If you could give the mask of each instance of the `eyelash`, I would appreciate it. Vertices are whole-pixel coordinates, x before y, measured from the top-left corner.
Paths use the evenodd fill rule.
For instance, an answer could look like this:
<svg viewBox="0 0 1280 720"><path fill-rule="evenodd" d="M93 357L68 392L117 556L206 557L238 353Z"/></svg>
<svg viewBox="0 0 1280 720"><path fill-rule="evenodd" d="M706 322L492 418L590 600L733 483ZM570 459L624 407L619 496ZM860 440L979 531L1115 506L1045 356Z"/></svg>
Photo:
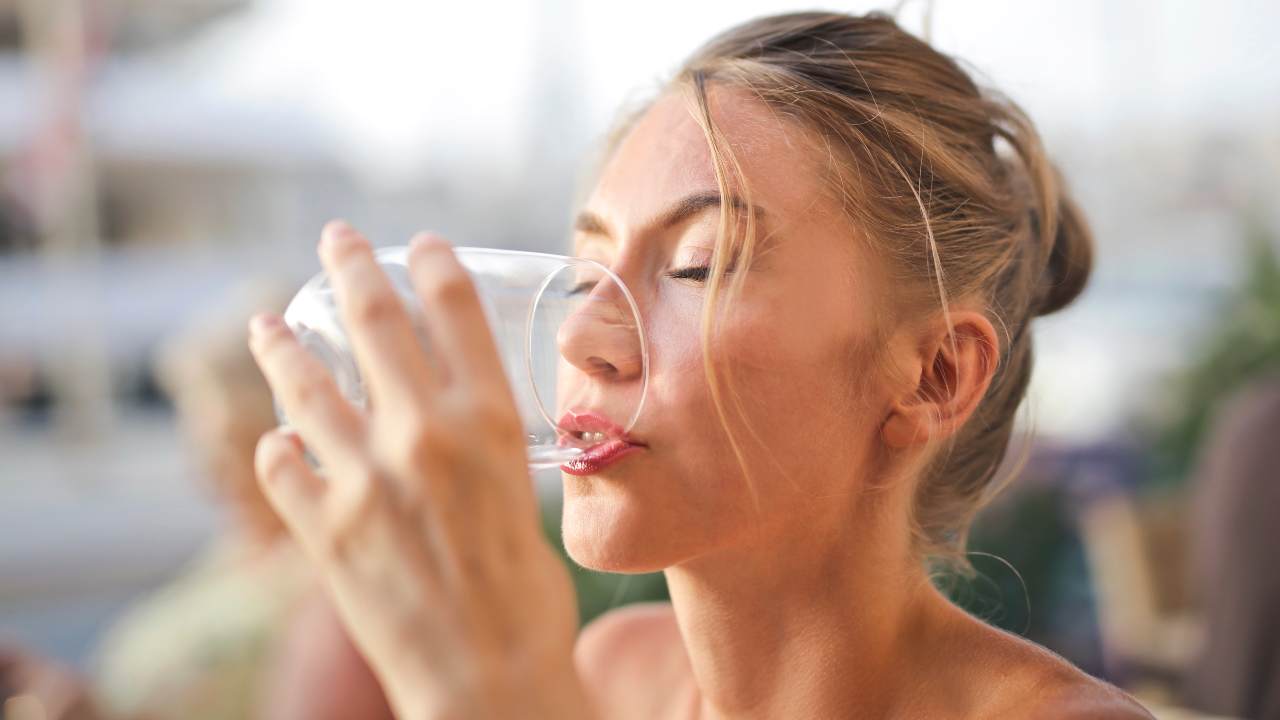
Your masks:
<svg viewBox="0 0 1280 720"><path fill-rule="evenodd" d="M687 266L689 267L680 268L667 273L667 277L674 279L683 279L690 280L701 283L706 281L710 273L710 266ZM569 290L568 294L572 295L591 290L596 285L596 281L585 281ZM732 267L726 271L732 273Z"/></svg>
<svg viewBox="0 0 1280 720"><path fill-rule="evenodd" d="M688 279L697 282L705 282L709 276L710 270L710 266L689 266L669 272L667 276L673 279Z"/></svg>

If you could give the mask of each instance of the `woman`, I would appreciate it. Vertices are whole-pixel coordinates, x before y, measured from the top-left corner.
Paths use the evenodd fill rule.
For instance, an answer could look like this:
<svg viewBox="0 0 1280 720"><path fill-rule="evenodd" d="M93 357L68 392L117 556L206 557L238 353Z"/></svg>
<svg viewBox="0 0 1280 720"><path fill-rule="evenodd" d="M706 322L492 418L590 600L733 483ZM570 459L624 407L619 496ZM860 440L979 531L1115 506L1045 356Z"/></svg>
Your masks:
<svg viewBox="0 0 1280 720"><path fill-rule="evenodd" d="M428 234L413 239L410 268L440 357L429 364L416 347L408 320L359 233L339 221L326 226L318 253L331 276L373 399L370 415L357 414L275 315L259 315L251 324L251 347L300 436L274 431L260 442L256 467L269 497L324 574L341 614L401 717L950 717L1149 718L1133 701L1039 647L990 628L950 604L929 582L929 566L961 558L969 521L989 496L1031 368L1029 321L1067 305L1084 286L1092 259L1087 226L1062 191L1029 123L1013 105L977 88L956 65L881 16L803 13L758 19L727 31L695 53L663 92L617 132L576 224L575 252L608 263L635 293L652 343L646 411L628 436L600 427L626 451L565 469L563 531L567 550L584 566L623 574L664 569L673 603L612 612L577 635L571 584L539 532L519 421L473 288L444 240ZM584 329L561 337L566 358L591 375L601 416L636 379L635 349ZM304 441L329 473L318 479L303 458Z"/></svg>

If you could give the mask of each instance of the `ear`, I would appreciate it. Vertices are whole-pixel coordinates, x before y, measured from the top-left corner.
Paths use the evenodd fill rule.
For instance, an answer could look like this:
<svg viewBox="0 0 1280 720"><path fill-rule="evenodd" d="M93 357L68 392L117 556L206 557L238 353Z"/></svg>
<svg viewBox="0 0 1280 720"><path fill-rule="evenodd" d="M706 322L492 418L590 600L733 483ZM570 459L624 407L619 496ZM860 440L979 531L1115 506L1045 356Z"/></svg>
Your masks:
<svg viewBox="0 0 1280 720"><path fill-rule="evenodd" d="M900 449L947 437L957 432L976 409L990 384L998 363L999 341L993 326L983 313L971 310L952 310L952 328L948 329L941 317L919 334L913 350L908 352L903 365L908 369L910 380L896 398L891 401L890 411L882 427L882 436L888 446Z"/></svg>

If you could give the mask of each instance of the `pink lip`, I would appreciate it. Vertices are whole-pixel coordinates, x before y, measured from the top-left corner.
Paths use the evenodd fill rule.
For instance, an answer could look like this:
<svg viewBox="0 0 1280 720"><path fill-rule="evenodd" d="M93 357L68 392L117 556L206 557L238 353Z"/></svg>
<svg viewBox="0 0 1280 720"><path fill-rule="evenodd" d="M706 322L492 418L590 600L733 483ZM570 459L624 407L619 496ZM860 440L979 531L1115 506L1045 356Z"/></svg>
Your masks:
<svg viewBox="0 0 1280 720"><path fill-rule="evenodd" d="M619 439L635 445L644 445L626 433L623 428L615 423L605 415L594 410L571 409L563 415L559 422L558 426L562 432L560 440L560 445L572 444L577 439L571 434L577 432L596 432L604 434L607 439Z"/></svg>
<svg viewBox="0 0 1280 720"><path fill-rule="evenodd" d="M598 473L627 455L640 450L646 446L631 444L619 439L610 439L596 445L561 465L563 471L576 476L585 476Z"/></svg>
<svg viewBox="0 0 1280 720"><path fill-rule="evenodd" d="M583 446L584 452L561 465L561 469L570 474L582 476L594 474L624 457L647 446L630 436L618 425L601 413L589 410L570 410L563 416L558 424L562 432L558 442L560 446ZM603 441L589 446L575 436L574 432L598 432L606 436Z"/></svg>

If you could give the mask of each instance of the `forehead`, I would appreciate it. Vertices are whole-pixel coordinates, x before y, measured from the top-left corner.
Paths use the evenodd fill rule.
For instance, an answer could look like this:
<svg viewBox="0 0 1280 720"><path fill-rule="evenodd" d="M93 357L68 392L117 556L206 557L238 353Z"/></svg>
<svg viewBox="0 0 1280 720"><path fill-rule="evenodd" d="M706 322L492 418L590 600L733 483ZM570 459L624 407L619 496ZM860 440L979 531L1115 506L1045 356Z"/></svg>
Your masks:
<svg viewBox="0 0 1280 720"><path fill-rule="evenodd" d="M637 225L686 194L717 189L714 165L706 136L692 114L698 111L689 94L673 89L660 97L629 131L606 164L587 206L624 227ZM764 207L772 218L784 221L811 213L817 204L828 204L822 181L820 156L807 132L781 117L745 90L714 86L708 89L708 101L713 123L726 140L746 178L753 203Z"/></svg>

